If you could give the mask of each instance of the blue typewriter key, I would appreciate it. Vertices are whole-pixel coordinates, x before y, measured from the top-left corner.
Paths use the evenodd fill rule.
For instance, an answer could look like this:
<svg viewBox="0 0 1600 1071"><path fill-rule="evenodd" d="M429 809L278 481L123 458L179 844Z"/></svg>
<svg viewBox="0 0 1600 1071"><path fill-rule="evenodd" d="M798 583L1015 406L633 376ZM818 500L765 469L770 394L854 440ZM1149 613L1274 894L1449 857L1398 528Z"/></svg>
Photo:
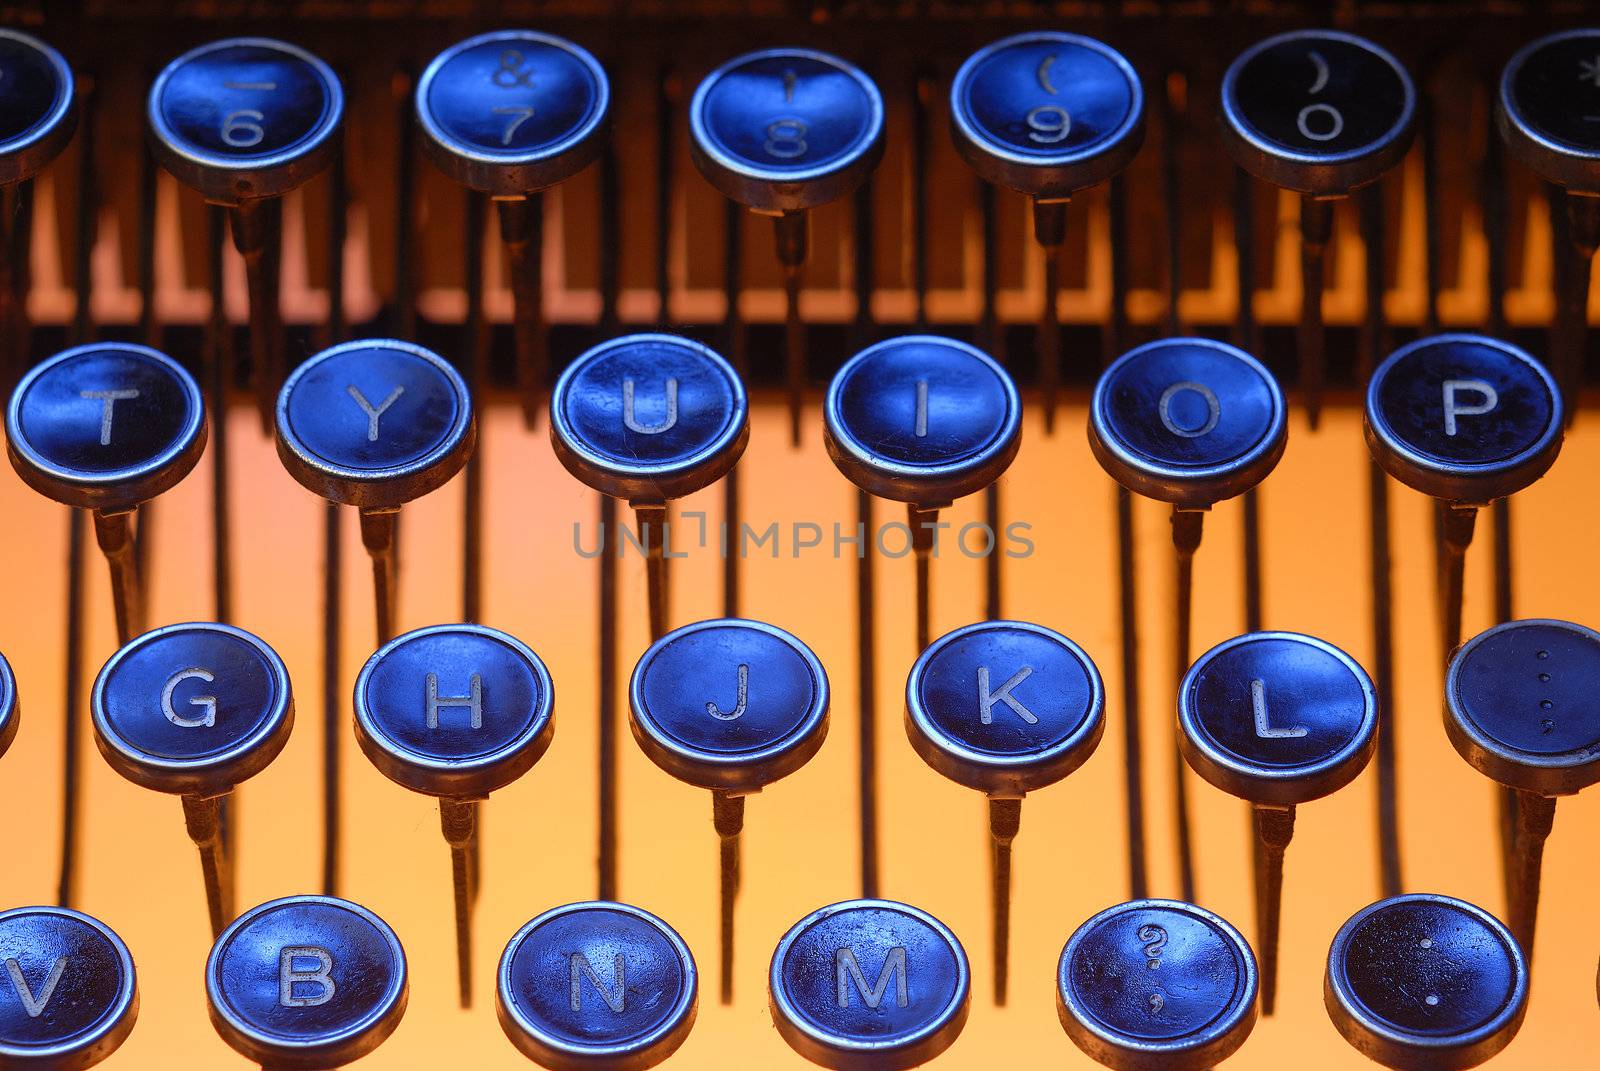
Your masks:
<svg viewBox="0 0 1600 1071"><path fill-rule="evenodd" d="M15 677L8 662L0 655L0 756L4 755L13 742L19 730L21 710L16 687Z"/></svg>
<svg viewBox="0 0 1600 1071"><path fill-rule="evenodd" d="M97 539L109 563L119 642L125 643L143 630L144 608L134 544L136 508L180 482L197 464L207 441L203 396L194 378L171 358L148 347L131 343L98 343L67 349L32 369L12 392L6 419L8 455L19 476L33 489L65 505L93 511Z"/></svg>
<svg viewBox="0 0 1600 1071"><path fill-rule="evenodd" d="M783 270L786 299L785 362L793 444L799 445L807 361L799 303L808 248L808 210L854 192L878 165L884 151L884 106L878 87L864 71L835 56L805 49L782 48L743 54L711 72L698 84L689 107L690 156L708 182L731 200L774 219L777 256Z"/></svg>
<svg viewBox="0 0 1600 1071"><path fill-rule="evenodd" d="M1257 969L1252 951L1240 932L1221 917L1191 904L1173 900L1141 899L1108 908L1084 923L1069 939L1059 960L1056 990L1057 1016L1070 1039L1092 1059L1117 1071L1204 1071L1225 1059L1243 1045L1256 1024Z"/></svg>
<svg viewBox="0 0 1600 1071"><path fill-rule="evenodd" d="M966 1023L970 1004L970 974L966 953L953 933L936 918L912 906L888 900L862 899L833 904L808 915L787 932L775 951L769 973L769 1010L779 1033L792 1048L815 1064L840 1071L901 1071L933 1060L955 1043Z"/></svg>
<svg viewBox="0 0 1600 1071"><path fill-rule="evenodd" d="M126 945L108 926L82 913L59 907L26 907L0 912L0 1068L82 1071L103 1061L120 1047L134 1028L140 1006L135 967Z"/></svg>
<svg viewBox="0 0 1600 1071"><path fill-rule="evenodd" d="M387 642L395 633L396 568L394 538L397 514L403 504L436 490L460 471L477 444L474 408L465 380L443 358L416 344L388 339L366 339L338 345L318 353L296 369L283 386L276 405L277 452L281 461L299 483L330 501L359 509L362 535L373 565L378 641Z"/></svg>
<svg viewBox="0 0 1600 1071"><path fill-rule="evenodd" d="M595 1069L643 1071L666 1060L682 1045L694 1024L698 1009L696 964L688 947L675 931L655 915L627 904L598 901L557 906L533 919L511 939L499 963L496 1014L507 1037L520 1052L543 1067L564 1071Z"/></svg>
<svg viewBox="0 0 1600 1071"><path fill-rule="evenodd" d="M1535 619L1507 622L1471 638L1451 659L1445 683L1445 729L1456 750L1477 770L1515 794L1515 819L1506 860L1510 926L1525 953L1532 958L1544 843L1552 828L1557 797L1574 794L1600 781L1600 712L1593 700L1600 683L1600 633L1565 621Z"/></svg>
<svg viewBox="0 0 1600 1071"><path fill-rule="evenodd" d="M905 725L912 747L932 768L958 783L987 794L994 866L992 903L995 955L994 1002L1006 1004L1007 993L1012 843L1019 829L1022 795L1061 781L1090 758L1104 733L1104 690L1098 671L1086 653L1067 637L1041 626L1013 621L992 621L963 627L938 639L916 660L907 681Z"/></svg>
<svg viewBox="0 0 1600 1071"><path fill-rule="evenodd" d="M305 895L274 900L247 911L216 940L206 964L206 991L210 1020L227 1045L269 1071L321 1071L341 1067L371 1053L396 1030L407 1008L409 988L406 958L396 934L381 918L359 905L333 897Z"/></svg>
<svg viewBox="0 0 1600 1071"><path fill-rule="evenodd" d="M1465 552L1471 541L1478 507L1526 488L1553 465L1562 443L1563 405L1555 380L1535 359L1513 344L1479 335L1445 334L1422 338L1398 349L1377 368L1368 384L1365 411L1365 436L1374 460L1396 480L1435 499L1442 516L1444 563L1443 649L1447 657L1459 643Z"/></svg>
<svg viewBox="0 0 1600 1071"><path fill-rule="evenodd" d="M233 243L244 261L249 298L252 378L265 429L270 430L273 400L283 377L283 330L278 302L281 253L281 196L322 172L339 151L345 97L337 76L321 59L294 45L260 36L212 41L169 62L152 84L146 105L149 139L157 159L178 181L200 192L208 202L228 206Z"/></svg>
<svg viewBox="0 0 1600 1071"><path fill-rule="evenodd" d="M1204 512L1215 503L1251 490L1275 467L1286 445L1286 403L1275 378L1259 361L1236 347L1205 338L1167 338L1138 347L1119 357L1100 377L1092 394L1088 432L1092 453L1109 474L1127 490L1172 504L1172 526L1177 568L1175 628L1175 665L1186 668L1190 662L1193 560L1202 538ZM1192 852L1189 831L1185 762L1173 751L1181 889L1185 899L1194 899Z"/></svg>
<svg viewBox="0 0 1600 1071"><path fill-rule="evenodd" d="M559 37L527 30L505 30L474 36L443 51L428 65L416 87L415 106L426 152L440 170L466 187L492 195L497 203L515 303L514 325L519 376L526 390L525 404L530 420L547 375L539 259L541 192L572 177L596 158L604 142L609 118L610 90L607 75L594 57L577 45Z"/></svg>
<svg viewBox="0 0 1600 1071"><path fill-rule="evenodd" d="M76 123L74 104L75 85L71 69L59 52L34 36L7 28L0 30L0 142L0 186L8 186L31 179L63 150L72 138Z"/></svg>
<svg viewBox="0 0 1600 1071"><path fill-rule="evenodd" d="M290 681L282 659L260 639L240 629L214 622L171 625L146 633L121 648L102 668L92 688L91 706L96 742L103 757L121 775L140 787L181 796L187 830L199 850L213 936L234 917L231 861L227 859L219 822L220 808L236 786L264 770L284 748L293 726L294 710Z"/></svg>
<svg viewBox="0 0 1600 1071"><path fill-rule="evenodd" d="M746 796L799 769L818 752L827 734L830 689L825 671L813 652L796 637L777 627L750 620L718 619L683 626L658 639L641 658L630 679L630 727L641 748L659 767L684 782L713 791L713 823L720 840L722 970L721 989L723 1003L731 1002L735 898L740 884L740 843Z"/></svg>
<svg viewBox="0 0 1600 1071"><path fill-rule="evenodd" d="M1258 947L1261 957L1262 1012L1270 1016L1275 1008L1284 854L1293 833L1297 805L1332 794L1359 775L1375 752L1378 707L1375 689L1366 672L1344 652L1320 639L1289 632L1256 632L1233 638L1211 649L1190 667L1177 692L1180 746L1189 765L1209 783L1250 803L1257 841L1254 857Z"/></svg>
<svg viewBox="0 0 1600 1071"><path fill-rule="evenodd" d="M1568 271L1555 271L1558 290L1551 359L1567 405L1568 420L1576 415L1576 393L1582 378L1587 332L1587 304L1594 258L1600 245L1600 29L1584 28L1547 35L1527 44L1510 59L1501 76L1495 103L1495 123L1511 154L1547 182L1565 190L1564 206L1570 225L1570 240L1552 254L1568 262Z"/></svg>
<svg viewBox="0 0 1600 1071"><path fill-rule="evenodd" d="M586 351L563 371L552 392L550 434L556 456L571 474L599 493L628 501L636 513L640 545L648 557L649 617L652 640L665 634L670 609L667 510L671 501L707 487L730 472L748 443L748 402L744 385L730 363L707 346L670 334L633 334L610 340Z"/></svg>
<svg viewBox="0 0 1600 1071"><path fill-rule="evenodd" d="M1297 342L1300 372L1311 428L1316 429L1320 413L1325 344L1322 311L1326 250L1332 236L1334 202L1375 181L1401 161L1413 140L1418 95L1408 71L1391 53L1366 38L1332 30L1312 29L1281 34L1257 43L1235 59L1224 76L1221 94L1223 143L1238 165L1262 181L1300 194L1302 311Z"/></svg>
<svg viewBox="0 0 1600 1071"><path fill-rule="evenodd" d="M1137 73L1118 51L1095 39L1058 31L1039 31L1011 36L984 47L967 59L956 75L950 90L951 129L957 151L984 180L1032 197L1035 236L1044 253L1045 295L1040 324L1040 378L1045 397L1046 430L1052 431L1059 376L1059 324L1057 308L1067 203L1073 195L1118 175L1137 153L1143 141L1144 95Z"/></svg>
<svg viewBox="0 0 1600 1071"><path fill-rule="evenodd" d="M1365 908L1348 920L1332 940L1324 982L1324 1003L1335 1028L1362 1056L1399 1071L1459 1071L1485 1062L1509 1045L1522 1025L1528 998L1528 967L1521 950L1506 927L1480 907L1443 895L1411 894L1380 901Z"/></svg>
<svg viewBox="0 0 1600 1071"><path fill-rule="evenodd" d="M873 495L907 503L910 540L917 562L917 650L927 649L930 639L930 561L935 549L938 510L995 482L1011 463L1020 447L1020 398L1011 376L988 355L967 343L932 335L908 335L883 341L858 352L836 373L828 389L824 409L826 451L850 482Z"/></svg>
<svg viewBox="0 0 1600 1071"><path fill-rule="evenodd" d="M371 656L358 676L354 697L357 739L363 753L386 777L405 788L439 798L442 832L451 852L461 1005L470 1005L472 912L478 885L476 840L480 803L530 771L547 750L553 735L553 685L544 663L525 644L500 631L478 625L452 624L418 629L394 639Z"/></svg>

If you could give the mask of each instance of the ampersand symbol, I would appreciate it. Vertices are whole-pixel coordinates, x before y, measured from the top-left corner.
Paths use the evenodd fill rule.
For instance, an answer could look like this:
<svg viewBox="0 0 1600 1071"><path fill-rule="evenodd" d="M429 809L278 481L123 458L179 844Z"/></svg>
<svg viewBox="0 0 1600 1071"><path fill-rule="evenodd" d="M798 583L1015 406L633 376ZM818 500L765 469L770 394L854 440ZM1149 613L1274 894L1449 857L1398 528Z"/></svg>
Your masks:
<svg viewBox="0 0 1600 1071"><path fill-rule="evenodd" d="M514 88L518 86L527 86L531 84L531 71L523 70L524 54L517 50L505 50L500 54L498 67L491 76L492 83L503 88Z"/></svg>

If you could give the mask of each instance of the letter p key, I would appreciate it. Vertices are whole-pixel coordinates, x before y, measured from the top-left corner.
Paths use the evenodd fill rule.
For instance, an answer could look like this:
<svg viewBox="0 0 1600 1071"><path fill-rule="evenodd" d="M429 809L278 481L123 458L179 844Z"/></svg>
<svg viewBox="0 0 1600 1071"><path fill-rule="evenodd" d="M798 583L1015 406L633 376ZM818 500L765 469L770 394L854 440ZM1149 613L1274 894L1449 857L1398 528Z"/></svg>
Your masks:
<svg viewBox="0 0 1600 1071"><path fill-rule="evenodd" d="M1444 381L1442 387L1445 435L1453 437L1458 433L1457 416L1485 415L1497 408L1499 400L1497 391L1489 382L1479 379L1450 379ZM1457 396L1464 393L1475 394L1480 400L1474 404L1458 403Z"/></svg>

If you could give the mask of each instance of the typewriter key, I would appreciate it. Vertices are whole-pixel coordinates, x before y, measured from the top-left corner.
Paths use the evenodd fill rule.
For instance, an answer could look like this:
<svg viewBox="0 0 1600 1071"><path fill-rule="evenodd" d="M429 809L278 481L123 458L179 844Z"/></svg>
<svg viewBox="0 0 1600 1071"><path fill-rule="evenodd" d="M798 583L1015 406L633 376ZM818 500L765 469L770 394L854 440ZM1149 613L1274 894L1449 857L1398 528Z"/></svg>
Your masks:
<svg viewBox="0 0 1600 1071"><path fill-rule="evenodd" d="M1038 31L1009 37L982 48L965 61L955 77L950 90L951 129L957 151L985 181L1023 193L1033 199L1034 234L1043 252L1045 280L1039 335L1039 362L1047 434L1052 431L1060 371L1060 333L1057 304L1069 198L1120 173L1137 153L1143 141L1144 93L1136 71L1118 51L1090 37L1055 31Z"/></svg>
<svg viewBox="0 0 1600 1071"><path fill-rule="evenodd" d="M65 350L32 369L13 391L7 412L8 454L17 473L31 488L63 504L93 511L96 537L109 565L119 643L126 643L143 630L144 607L135 546L137 507L180 482L197 464L206 444L206 422L200 388L192 376L168 356L134 343L97 343Z"/></svg>
<svg viewBox="0 0 1600 1071"><path fill-rule="evenodd" d="M135 967L125 943L108 927L87 915L62 907L26 907L0 912L0 1049L0 1068L80 1071L98 1064L117 1050L133 1030L140 1007Z"/></svg>
<svg viewBox="0 0 1600 1071"><path fill-rule="evenodd" d="M713 791L713 823L720 840L722 972L721 993L724 1004L732 1000L734 905L741 880L739 840L743 825L745 797L798 770L820 750L828 728L829 686L825 670L810 649L786 631L754 620L718 619L683 626L658 639L639 660L630 682L630 724L634 737L651 761L680 780Z"/></svg>
<svg viewBox="0 0 1600 1071"><path fill-rule="evenodd" d="M1275 1008L1284 854L1293 833L1297 805L1332 794L1352 781L1367 765L1375 751L1378 708L1374 686L1364 670L1344 652L1320 639L1290 632L1256 632L1231 639L1209 650L1188 671L1177 693L1181 749L1190 766L1209 783L1250 803L1255 831L1254 876L1263 1014L1271 1015Z"/></svg>
<svg viewBox="0 0 1600 1071"><path fill-rule="evenodd" d="M161 165L183 184L199 191L207 201L228 207L234 245L244 261L249 294L252 376L265 430L270 430L274 399L283 377L283 330L279 307L279 275L281 264L281 197L324 170L337 152L345 99L339 80L325 62L292 44L261 37L240 37L205 44L176 58L156 77L147 99L147 118L151 144Z"/></svg>
<svg viewBox="0 0 1600 1071"><path fill-rule="evenodd" d="M610 89L604 69L586 50L560 37L524 30L503 30L469 38L440 53L427 67L416 86L415 105L425 151L441 171L466 187L496 198L515 304L514 329L517 361L527 419L535 419L547 375L541 264L541 192L577 174L599 155L609 119Z"/></svg>
<svg viewBox="0 0 1600 1071"><path fill-rule="evenodd" d="M284 384L277 403L277 453L295 480L330 501L359 508L363 541L373 565L378 642L385 643L395 634L397 582L394 542L397 514L403 504L441 487L461 469L477 443L475 416L466 382L446 361L424 347L387 338L348 342L320 352L301 365Z"/></svg>
<svg viewBox="0 0 1600 1071"><path fill-rule="evenodd" d="M785 361L793 444L799 445L807 361L799 303L808 243L807 210L837 199L855 190L877 166L884 149L884 105L878 88L866 73L838 57L810 50L787 48L754 52L733 59L710 73L696 88L689 110L691 158L704 177L726 197L774 220L778 259L783 269L786 298Z"/></svg>
<svg viewBox="0 0 1600 1071"><path fill-rule="evenodd" d="M987 794L993 857L993 930L995 953L994 1002L1006 1004L1008 967L1012 843L1018 831L1023 794L1059 782L1089 759L1104 733L1104 691L1098 671L1086 653L1065 636L1038 625L1004 620L968 625L940 638L916 660L907 682L905 725L912 747L934 769L956 782Z"/></svg>
<svg viewBox="0 0 1600 1071"><path fill-rule="evenodd" d="M237 785L263 771L284 748L293 726L294 710L289 675L280 657L260 639L236 627L214 623L187 623L155 629L124 645L100 670L90 698L97 747L114 770L138 786L181 796L187 830L199 850L213 935L219 934L234 916L233 872L220 829L221 807Z"/></svg>
<svg viewBox="0 0 1600 1071"><path fill-rule="evenodd" d="M1558 292L1552 358L1569 420L1576 415L1576 391L1582 379L1592 265L1600 242L1600 57L1600 29L1584 28L1544 36L1526 45L1511 58L1501 76L1495 103L1495 122L1511 154L1545 181L1561 188L1570 226L1569 249L1555 249L1554 256L1567 258L1570 270L1556 272Z"/></svg>
<svg viewBox="0 0 1600 1071"><path fill-rule="evenodd" d="M631 334L601 344L580 355L560 376L552 393L550 435L557 458L579 480L600 493L628 501L635 511L640 545L647 556L651 637L658 640L667 630L670 605L667 510L670 502L712 484L733 469L748 441L748 403L743 383L727 360L699 343L668 334Z"/></svg>
<svg viewBox="0 0 1600 1071"><path fill-rule="evenodd" d="M769 974L769 1010L779 1033L792 1048L815 1064L840 1071L901 1071L933 1060L953 1044L966 1024L970 1002L970 975L966 953L953 933L932 915L903 903L873 898L837 903L809 914L786 933L775 951Z"/></svg>
<svg viewBox="0 0 1600 1071"><path fill-rule="evenodd" d="M476 842L479 807L493 791L504 788L532 769L548 748L553 735L553 685L546 667L532 649L505 633L479 625L453 624L418 629L392 640L372 655L360 672L355 687L356 736L362 751L380 772L402 787L439 798L441 827L451 853L461 1006L470 1006L472 994L471 957L472 911L479 885Z"/></svg>
<svg viewBox="0 0 1600 1071"><path fill-rule="evenodd" d="M907 503L909 539L917 561L917 651L926 650L930 641L930 559L937 553L938 510L993 483L1012 462L1020 446L1020 400L1012 378L996 361L973 346L952 339L930 335L908 335L882 341L857 353L836 373L828 389L824 410L826 448L835 465L858 487L872 494Z"/></svg>
<svg viewBox="0 0 1600 1071"><path fill-rule="evenodd" d="M1365 406L1365 438L1373 457L1383 469L1400 482L1435 499L1441 514L1444 588L1443 645L1446 658L1460 642L1465 553L1471 541L1478 507L1527 487L1553 465L1562 442L1562 399L1555 380L1536 360L1514 345L1479 335L1445 334L1422 338L1398 349L1379 366L1369 381Z"/></svg>
<svg viewBox="0 0 1600 1071"><path fill-rule="evenodd" d="M696 964L688 947L675 931L655 915L627 904L598 901L571 904L549 910L529 922L511 939L498 965L497 1017L510 1042L532 1061L557 1071L620 1069L643 1071L664 1061L680 1047L694 1025L698 1008Z"/></svg>
<svg viewBox="0 0 1600 1071"><path fill-rule="evenodd" d="M1143 898L1108 908L1081 925L1064 946L1057 970L1056 1007L1064 1031L1085 1054L1115 1071L1204 1071L1225 1059L1242 1046L1256 1024L1257 969L1253 953L1242 935L1221 917L1187 902Z"/></svg>
<svg viewBox="0 0 1600 1071"><path fill-rule="evenodd" d="M1538 905L1543 845L1552 828L1557 796L1571 795L1600 781L1600 713L1593 700L1600 683L1600 633L1565 621L1535 619L1509 622L1485 631L1463 645L1450 662L1445 685L1445 730L1459 754L1480 772L1516 794L1515 819L1507 862L1510 928L1531 961Z"/></svg>
<svg viewBox="0 0 1600 1071"><path fill-rule="evenodd" d="M1262 181L1300 194L1302 311L1297 345L1310 425L1315 430L1319 420L1324 367L1323 278L1326 250L1332 236L1333 202L1378 179L1402 160L1413 138L1418 96L1408 71L1390 52L1364 38L1330 29L1290 31L1261 41L1235 59L1224 76L1221 93L1223 142L1238 165Z"/></svg>
<svg viewBox="0 0 1600 1071"><path fill-rule="evenodd" d="M406 1010L409 992L406 958L395 932L379 917L357 904L331 897L304 895L275 900L251 909L233 923L215 942L206 964L206 992L211 1022L224 1042L268 1071L324 1071L351 1063L372 1052L395 1031Z"/></svg>
<svg viewBox="0 0 1600 1071"><path fill-rule="evenodd" d="M1286 445L1286 405L1278 382L1259 361L1234 346L1203 338L1167 338L1136 347L1116 360L1101 376L1092 395L1088 433L1092 453L1111 476L1129 491L1172 504L1172 528L1176 557L1176 666L1190 665L1193 559L1201 541L1204 511L1255 486L1275 467ZM1194 882L1187 804L1186 765L1175 747L1173 752L1181 885L1186 899L1193 900Z"/></svg>
<svg viewBox="0 0 1600 1071"><path fill-rule="evenodd" d="M75 85L70 66L56 50L34 36L5 27L0 30L0 69L5 72L4 86L0 88L0 186L9 186L31 179L48 164L69 144L76 126L74 103Z"/></svg>
<svg viewBox="0 0 1600 1071"><path fill-rule="evenodd" d="M20 705L18 699L15 678L8 662L0 655L0 756L4 755L16 737L20 722Z"/></svg>
<svg viewBox="0 0 1600 1071"><path fill-rule="evenodd" d="M1399 1071L1457 1071L1481 1064L1508 1046L1522 1025L1528 997L1528 969L1521 949L1505 926L1483 909L1444 895L1412 894L1384 900L1363 909L1343 925L1332 942L1324 982L1324 1003L1336 1029L1363 1056Z"/></svg>

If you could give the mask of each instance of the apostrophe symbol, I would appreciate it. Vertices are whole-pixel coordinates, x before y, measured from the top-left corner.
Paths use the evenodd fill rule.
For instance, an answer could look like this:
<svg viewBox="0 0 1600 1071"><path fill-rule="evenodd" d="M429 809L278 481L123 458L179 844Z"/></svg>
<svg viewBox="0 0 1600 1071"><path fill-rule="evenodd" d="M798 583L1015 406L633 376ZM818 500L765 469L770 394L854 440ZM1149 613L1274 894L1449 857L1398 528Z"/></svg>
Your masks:
<svg viewBox="0 0 1600 1071"><path fill-rule="evenodd" d="M1058 91L1050 81L1050 70L1057 57L1055 54L1049 54L1041 62L1036 73L1037 79L1042 88L1051 95L1057 95Z"/></svg>
<svg viewBox="0 0 1600 1071"><path fill-rule="evenodd" d="M1169 939L1167 931L1162 927L1151 924L1146 924L1138 929L1136 936L1143 946L1143 951L1147 959L1146 964L1147 968L1154 970L1159 968L1163 951Z"/></svg>
<svg viewBox="0 0 1600 1071"><path fill-rule="evenodd" d="M1324 57L1317 50L1311 50L1308 57L1314 65L1316 71L1314 81L1308 91L1308 95L1314 95L1321 91L1327 84L1330 74L1330 68Z"/></svg>
<svg viewBox="0 0 1600 1071"><path fill-rule="evenodd" d="M792 102L797 84L797 73L792 69L786 69L783 74L784 99L786 103Z"/></svg>

